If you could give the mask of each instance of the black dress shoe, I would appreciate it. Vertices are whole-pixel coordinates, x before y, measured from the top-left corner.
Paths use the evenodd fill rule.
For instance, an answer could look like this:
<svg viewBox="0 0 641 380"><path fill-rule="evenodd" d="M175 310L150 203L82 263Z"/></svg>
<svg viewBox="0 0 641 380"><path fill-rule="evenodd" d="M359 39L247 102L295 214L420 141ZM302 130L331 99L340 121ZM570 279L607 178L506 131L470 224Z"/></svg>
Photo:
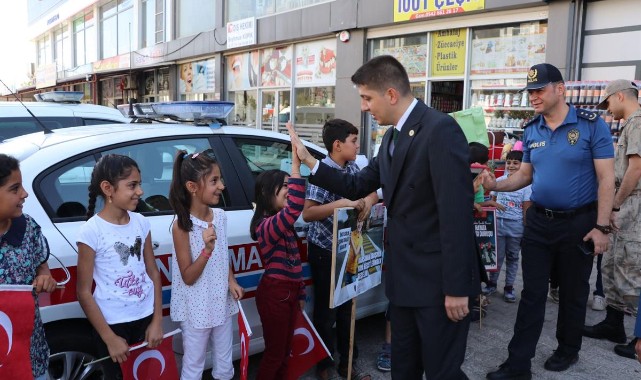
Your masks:
<svg viewBox="0 0 641 380"><path fill-rule="evenodd" d="M518 370L510 368L507 364L502 364L497 371L491 372L487 374L486 378L490 380L532 380L532 374L530 370Z"/></svg>
<svg viewBox="0 0 641 380"><path fill-rule="evenodd" d="M584 326L582 331L582 335L588 337L598 339L606 339L616 343L624 344L627 340L623 324L619 326L612 325L606 320L605 320L593 326Z"/></svg>
<svg viewBox="0 0 641 380"><path fill-rule="evenodd" d="M637 338L634 338L631 342L626 345L619 345L615 346L614 351L617 355L628 358L632 359L636 359L635 356L636 352L635 350L635 346L637 342Z"/></svg>
<svg viewBox="0 0 641 380"><path fill-rule="evenodd" d="M563 353L559 350L556 350L550 358L548 358L544 364L544 369L551 371L559 372L567 370L569 367L577 362L579 357L578 353L574 354L567 354Z"/></svg>

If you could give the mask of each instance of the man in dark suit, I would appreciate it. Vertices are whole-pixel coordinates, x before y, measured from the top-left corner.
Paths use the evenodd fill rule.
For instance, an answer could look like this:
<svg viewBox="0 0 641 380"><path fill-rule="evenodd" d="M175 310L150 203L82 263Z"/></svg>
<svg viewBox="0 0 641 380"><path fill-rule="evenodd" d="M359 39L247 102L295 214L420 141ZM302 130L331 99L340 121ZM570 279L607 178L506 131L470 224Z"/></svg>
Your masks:
<svg viewBox="0 0 641 380"><path fill-rule="evenodd" d="M358 69L351 79L358 89L361 100L361 110L369 112L380 125L395 125L385 133L378 156L372 159L367 167L356 174L343 174L318 161L311 156L290 126L290 135L297 155L312 170L311 183L351 199L359 199L381 187L388 212L388 241L386 247L386 294L390 301L392 332L392 378L405 380L422 379L424 371L428 379L468 379L462 369L470 320L468 306L470 298L480 293L478 259L476 255L472 214L473 206L473 187L468 164L468 150L466 138L454 119L425 105L412 96L407 73L401 64L391 56L381 56L372 59Z"/></svg>

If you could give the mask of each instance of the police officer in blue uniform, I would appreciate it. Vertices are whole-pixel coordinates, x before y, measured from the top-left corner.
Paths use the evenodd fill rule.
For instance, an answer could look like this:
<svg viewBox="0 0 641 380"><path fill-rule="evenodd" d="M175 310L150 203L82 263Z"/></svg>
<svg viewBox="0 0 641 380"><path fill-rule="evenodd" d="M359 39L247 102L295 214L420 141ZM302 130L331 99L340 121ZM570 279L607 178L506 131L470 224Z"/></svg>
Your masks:
<svg viewBox="0 0 641 380"><path fill-rule="evenodd" d="M611 228L609 218L612 209L614 193L614 151L609 129L596 113L578 109L564 101L565 87L561 73L554 65L544 63L532 66L528 73L526 91L537 116L526 125L523 138L524 156L520 170L498 184L491 173L483 173L483 185L487 190L502 191L513 191L531 184L533 207L528 209L522 244L522 258L523 288L512 339L508 347L509 358L495 371L488 374L486 378L494 380L515 379L531 379L531 363L543 327L551 263L555 263L559 274L559 307L556 336L558 347L544 365L547 371L564 371L577 361L582 341L582 330L589 290L589 279L593 264L593 254L597 255L607 251Z"/></svg>

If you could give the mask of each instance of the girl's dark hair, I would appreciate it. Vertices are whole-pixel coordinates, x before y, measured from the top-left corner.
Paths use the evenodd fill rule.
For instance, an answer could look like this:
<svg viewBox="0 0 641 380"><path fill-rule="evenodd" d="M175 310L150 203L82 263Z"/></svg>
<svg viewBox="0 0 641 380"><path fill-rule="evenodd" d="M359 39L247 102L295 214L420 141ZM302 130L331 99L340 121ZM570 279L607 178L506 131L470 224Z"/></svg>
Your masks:
<svg viewBox="0 0 641 380"><path fill-rule="evenodd" d="M135 160L125 155L113 154L109 154L101 157L95 165L92 172L90 184L88 188L89 194L89 199L87 211L87 220L94 215L97 197L100 196L106 200L103 192L100 186L101 182L106 181L116 188L119 181L129 176L134 168L140 172L139 167Z"/></svg>
<svg viewBox="0 0 641 380"><path fill-rule="evenodd" d="M191 231L193 226L190 217L190 212L192 197L185 186L187 181L199 183L213 170L213 165L219 165L212 150L208 149L201 153L188 154L185 150L178 150L174 163L173 174L169 194L169 201L171 206L176 214L178 226L185 231Z"/></svg>
<svg viewBox="0 0 641 380"><path fill-rule="evenodd" d="M8 180L8 178L14 170L19 170L19 161L15 158L11 156L4 154L0 154L0 186L4 186Z"/></svg>
<svg viewBox="0 0 641 380"><path fill-rule="evenodd" d="M283 186L285 178L289 174L283 171L274 169L261 172L256 178L255 189L255 211L250 223L250 234L253 240L257 240L256 230L261 221L267 216L275 215L279 211L275 207L274 202L276 194L280 191Z"/></svg>

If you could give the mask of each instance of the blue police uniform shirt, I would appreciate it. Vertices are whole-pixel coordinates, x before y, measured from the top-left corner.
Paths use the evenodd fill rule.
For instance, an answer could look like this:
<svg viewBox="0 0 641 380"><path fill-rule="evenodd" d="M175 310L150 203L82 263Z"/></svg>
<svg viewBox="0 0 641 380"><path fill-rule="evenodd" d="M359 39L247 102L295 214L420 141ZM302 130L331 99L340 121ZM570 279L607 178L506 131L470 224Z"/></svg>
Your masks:
<svg viewBox="0 0 641 380"><path fill-rule="evenodd" d="M569 111L563 122L554 132L547 126L543 117L539 115L530 122L525 129L523 139L523 162L532 164L533 171L531 200L537 205L554 210L564 210L575 209L597 200L598 184L593 159L606 159L614 157L614 150L609 129L603 120L594 112L577 109L569 103Z"/></svg>

